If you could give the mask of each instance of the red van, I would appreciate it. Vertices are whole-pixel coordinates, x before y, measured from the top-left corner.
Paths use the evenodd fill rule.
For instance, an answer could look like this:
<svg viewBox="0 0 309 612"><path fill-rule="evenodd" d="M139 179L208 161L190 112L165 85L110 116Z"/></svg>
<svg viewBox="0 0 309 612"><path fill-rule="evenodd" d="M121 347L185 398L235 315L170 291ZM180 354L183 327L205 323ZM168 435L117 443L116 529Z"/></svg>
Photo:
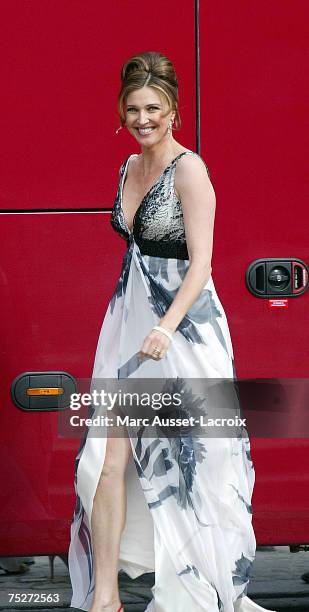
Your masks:
<svg viewBox="0 0 309 612"><path fill-rule="evenodd" d="M180 84L180 112L183 124L176 140L201 154L209 167L217 199L212 276L229 321L240 388L250 384L250 394L263 380L264 390L280 379L280 389L289 394L289 421L283 410L279 430L249 431L256 474L253 521L258 544L305 544L309 542L309 440L304 408L308 394L309 335L308 314L308 215L304 189L307 166L303 130L308 107L304 97L307 72L304 60L308 4L304 2L245 2L231 3L164 0L143 7L139 1L106 3L98 0L54 3L9 1L1 4L1 205L1 447L0 555L43 555L67 552L75 496L73 486L75 456L80 440L58 434L58 413L64 408L58 396L60 388L68 395L79 379L91 376L97 340L105 311L114 290L126 245L114 232L109 223L121 164L135 146L123 129L116 135L119 124L116 106L120 65L134 52L160 50L174 61ZM265 403L262 416L266 424L271 402ZM293 422L293 410L300 420Z"/></svg>

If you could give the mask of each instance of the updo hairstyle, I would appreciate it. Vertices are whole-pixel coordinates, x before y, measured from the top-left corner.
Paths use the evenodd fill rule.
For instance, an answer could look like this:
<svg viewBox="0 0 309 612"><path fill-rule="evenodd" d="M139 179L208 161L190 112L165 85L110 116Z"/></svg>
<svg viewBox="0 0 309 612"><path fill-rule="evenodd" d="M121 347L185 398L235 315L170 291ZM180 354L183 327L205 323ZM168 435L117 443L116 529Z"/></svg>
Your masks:
<svg viewBox="0 0 309 612"><path fill-rule="evenodd" d="M181 123L178 107L178 83L175 71L172 62L161 53L149 51L141 53L130 58L122 67L120 76L122 84L117 103L121 126L125 126L125 120L124 105L129 94L133 91L147 85L148 86L158 90L165 95L169 108L167 115L171 110L175 111L175 121L176 129L180 129Z"/></svg>

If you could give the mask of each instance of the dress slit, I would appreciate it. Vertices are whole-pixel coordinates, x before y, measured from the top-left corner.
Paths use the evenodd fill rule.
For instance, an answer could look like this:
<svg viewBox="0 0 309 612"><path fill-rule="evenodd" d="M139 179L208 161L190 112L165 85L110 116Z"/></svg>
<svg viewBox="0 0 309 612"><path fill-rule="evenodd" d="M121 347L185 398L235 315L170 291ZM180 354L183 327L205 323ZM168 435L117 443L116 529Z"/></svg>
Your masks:
<svg viewBox="0 0 309 612"><path fill-rule="evenodd" d="M129 425L126 429L131 447L125 476L127 500L126 524L121 537L118 569L124 571L133 579L145 573L156 572L151 601L145 607L146 612L254 612L265 612L246 596L256 545L252 522L251 501L255 478L248 434L244 428L234 436L213 437L205 432L166 437L160 428L149 431L146 427ZM156 379L181 390L184 408L190 416L197 405L216 411L211 388L204 397L194 394L195 384L206 379L214 386L223 380L236 381L232 343L227 319L211 276L173 335L168 351L160 361L149 359L141 361L138 355L144 338L160 320L172 302L188 270L181 205L174 191L174 175L178 159L191 150L177 156L165 170L147 195L147 206L140 206L132 234L127 228L121 205L121 188L128 160L120 167L120 179L111 221L113 227L127 243L119 278L105 314L97 345L90 390L101 388L115 389L121 382L138 384ZM69 568L73 591L71 606L87 611L91 608L95 583L94 579L91 522L94 497L106 457L106 430L91 425L82 441L76 458L75 479L76 505L72 521L69 554ZM91 406L91 418L106 415L106 406ZM149 242L158 244L151 249L153 254L164 242L163 256L145 253Z"/></svg>

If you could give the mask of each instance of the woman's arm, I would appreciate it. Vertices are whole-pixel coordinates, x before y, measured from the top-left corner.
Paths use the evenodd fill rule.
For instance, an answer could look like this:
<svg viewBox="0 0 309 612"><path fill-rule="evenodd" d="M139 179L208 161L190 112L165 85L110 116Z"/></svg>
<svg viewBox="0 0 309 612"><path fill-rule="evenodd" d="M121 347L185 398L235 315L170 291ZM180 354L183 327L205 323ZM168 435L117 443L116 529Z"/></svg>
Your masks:
<svg viewBox="0 0 309 612"><path fill-rule="evenodd" d="M175 187L182 203L186 240L190 264L184 279L171 305L158 324L171 331L175 331L177 327L197 298L210 277L212 269L211 264L213 245L213 233L216 203L215 193L211 182L208 176L206 168L202 159L196 156L187 155L181 158L178 162L175 173Z"/></svg>

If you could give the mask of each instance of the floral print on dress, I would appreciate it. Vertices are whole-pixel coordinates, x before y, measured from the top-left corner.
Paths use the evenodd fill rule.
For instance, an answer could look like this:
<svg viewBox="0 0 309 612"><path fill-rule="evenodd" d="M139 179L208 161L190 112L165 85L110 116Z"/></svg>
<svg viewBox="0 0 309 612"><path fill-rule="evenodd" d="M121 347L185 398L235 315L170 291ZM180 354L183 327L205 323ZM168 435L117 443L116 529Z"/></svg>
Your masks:
<svg viewBox="0 0 309 612"><path fill-rule="evenodd" d="M234 601L241 600L240 612L246 612L246 595L256 544L252 524L252 496L255 474L250 451L250 440L244 427L236 437L210 437L187 426L175 435L157 426L150 436L145 425L126 426L132 452L126 476L127 496L127 517L120 544L119 567L133 578L146 572L155 571L156 579L152 600L145 607L145 612L170 612L174 608L178 612L234 612ZM128 243L119 278L105 315L97 345L92 377L93 385L99 380L148 379L161 379L183 391L183 401L179 414L190 416L198 409L207 412L205 398L191 392L187 379L229 379L236 382L233 350L227 319L211 276L198 297L178 326L166 354L162 360L141 360L139 354L144 339L169 308L186 274L190 263L187 257L182 209L174 188L174 177L178 159L187 154L198 155L192 151L185 151L171 162L142 200L135 216L133 231L128 230L122 207L122 190L131 156L122 164L119 174L119 183L111 219L112 228ZM89 427L80 445L75 464L76 504L71 526L71 539L69 553L69 567L73 591L71 606L83 610L90 610L95 586L91 521L94 499L104 462L109 429L102 425L99 436L94 425ZM173 406L162 411L162 416L177 413ZM91 407L91 417L101 416L100 408ZM147 254L147 244L152 252Z"/></svg>

